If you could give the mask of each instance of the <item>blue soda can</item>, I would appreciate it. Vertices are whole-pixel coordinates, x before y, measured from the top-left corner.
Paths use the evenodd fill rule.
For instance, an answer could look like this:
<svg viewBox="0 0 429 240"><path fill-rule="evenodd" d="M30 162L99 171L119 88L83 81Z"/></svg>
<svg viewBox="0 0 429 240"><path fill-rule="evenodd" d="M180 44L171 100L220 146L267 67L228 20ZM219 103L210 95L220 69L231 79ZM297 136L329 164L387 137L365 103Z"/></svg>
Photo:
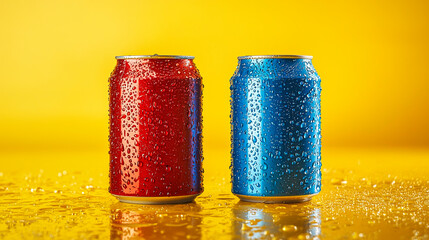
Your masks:
<svg viewBox="0 0 429 240"><path fill-rule="evenodd" d="M231 120L232 192L242 200L246 201L271 203L284 202L299 202L308 201L321 190L321 135L320 78L312 64L312 56L286 55L270 55L268 56L248 56L238 57L238 65L234 74L230 81L231 99Z"/></svg>

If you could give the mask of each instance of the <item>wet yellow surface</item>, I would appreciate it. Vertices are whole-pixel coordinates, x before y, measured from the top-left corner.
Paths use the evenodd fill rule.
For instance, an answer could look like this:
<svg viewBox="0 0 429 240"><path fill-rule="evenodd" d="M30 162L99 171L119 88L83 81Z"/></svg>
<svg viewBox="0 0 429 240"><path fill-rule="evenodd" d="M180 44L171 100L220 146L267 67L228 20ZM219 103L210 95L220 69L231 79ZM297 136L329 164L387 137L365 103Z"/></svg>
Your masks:
<svg viewBox="0 0 429 240"><path fill-rule="evenodd" d="M230 193L229 172L228 166L229 150L205 151L205 192L191 204L149 206L120 203L107 192L108 180L108 158L105 152L76 152L0 153L1 164L0 175L0 238L11 239L281 239L429 239L429 150L380 150L324 149L322 160L323 168L322 192L310 202L298 204L260 204L241 202Z"/></svg>

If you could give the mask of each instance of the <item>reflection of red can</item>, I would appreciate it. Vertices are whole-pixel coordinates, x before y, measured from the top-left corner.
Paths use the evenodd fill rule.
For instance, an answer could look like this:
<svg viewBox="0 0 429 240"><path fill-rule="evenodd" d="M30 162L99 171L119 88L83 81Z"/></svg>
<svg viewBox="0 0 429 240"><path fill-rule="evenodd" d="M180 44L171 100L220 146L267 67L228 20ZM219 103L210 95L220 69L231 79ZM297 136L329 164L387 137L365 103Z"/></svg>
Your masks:
<svg viewBox="0 0 429 240"><path fill-rule="evenodd" d="M147 206L125 204L119 202L111 206L111 222L110 239L126 240L137 239L154 239L158 240L167 239L202 239L202 231L201 226L203 216L199 214L202 209L197 203L186 204Z"/></svg>
<svg viewBox="0 0 429 240"><path fill-rule="evenodd" d="M202 111L201 107L202 89L201 77L191 57L183 56L166 56L155 55L151 56L125 56L117 57L117 64L110 78L110 193L117 197L120 201L147 204L175 203L192 201L196 196L202 192Z"/></svg>

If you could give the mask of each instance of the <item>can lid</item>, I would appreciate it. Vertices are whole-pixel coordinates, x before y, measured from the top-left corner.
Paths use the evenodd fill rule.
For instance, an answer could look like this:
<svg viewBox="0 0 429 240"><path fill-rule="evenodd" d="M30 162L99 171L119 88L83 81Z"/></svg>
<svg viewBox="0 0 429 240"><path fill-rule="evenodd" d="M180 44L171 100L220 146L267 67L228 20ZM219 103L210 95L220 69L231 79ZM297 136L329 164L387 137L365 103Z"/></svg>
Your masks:
<svg viewBox="0 0 429 240"><path fill-rule="evenodd" d="M114 58L119 59L194 59L194 57L192 56L171 55L161 55L156 54L152 55L133 55L117 56Z"/></svg>
<svg viewBox="0 0 429 240"><path fill-rule="evenodd" d="M302 55L248 55L246 56L239 56L238 58L239 60L244 59L312 59L313 57L314 56Z"/></svg>

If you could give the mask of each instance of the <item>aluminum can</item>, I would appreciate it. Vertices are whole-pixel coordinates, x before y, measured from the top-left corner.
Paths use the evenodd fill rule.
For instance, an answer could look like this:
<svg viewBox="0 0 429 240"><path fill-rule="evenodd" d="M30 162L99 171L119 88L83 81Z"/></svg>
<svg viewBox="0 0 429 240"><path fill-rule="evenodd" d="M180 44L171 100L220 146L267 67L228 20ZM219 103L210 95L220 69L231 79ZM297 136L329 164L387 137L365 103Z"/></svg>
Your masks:
<svg viewBox="0 0 429 240"><path fill-rule="evenodd" d="M123 202L147 204L182 203L191 201L203 191L202 182L202 79L193 61L193 57L185 56L150 55L146 56L116 56L117 64L111 75L109 82L110 109L109 113L110 121L109 137L110 149L110 193Z"/></svg>
<svg viewBox="0 0 429 240"><path fill-rule="evenodd" d="M257 202L300 202L307 201L321 190L321 159L320 96L321 92L320 79L312 64L312 56L288 55L270 55L268 56L247 56L239 57L238 65L234 74L230 81L231 97L231 120L232 192L242 200Z"/></svg>

